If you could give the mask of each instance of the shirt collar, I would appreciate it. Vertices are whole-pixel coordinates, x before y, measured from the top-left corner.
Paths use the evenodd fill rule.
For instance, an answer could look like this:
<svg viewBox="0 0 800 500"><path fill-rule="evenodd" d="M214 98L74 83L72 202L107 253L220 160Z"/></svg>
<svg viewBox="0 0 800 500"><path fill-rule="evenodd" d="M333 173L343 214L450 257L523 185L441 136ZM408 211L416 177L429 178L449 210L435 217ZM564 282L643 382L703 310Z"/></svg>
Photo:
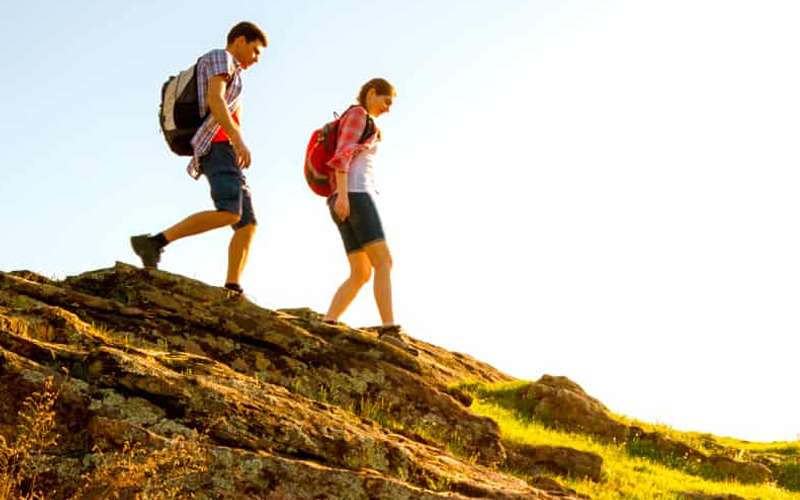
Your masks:
<svg viewBox="0 0 800 500"><path fill-rule="evenodd" d="M231 57L232 61L233 59L234 66L236 71L238 71L242 69L241 65L231 52L226 49L228 48L224 49Z"/></svg>

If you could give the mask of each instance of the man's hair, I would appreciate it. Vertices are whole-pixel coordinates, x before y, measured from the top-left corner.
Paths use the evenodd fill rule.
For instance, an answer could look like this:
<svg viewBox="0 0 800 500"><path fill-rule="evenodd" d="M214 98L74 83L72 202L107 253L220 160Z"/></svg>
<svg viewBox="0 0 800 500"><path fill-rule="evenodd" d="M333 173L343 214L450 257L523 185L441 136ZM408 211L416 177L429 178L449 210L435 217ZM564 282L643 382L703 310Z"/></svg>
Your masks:
<svg viewBox="0 0 800 500"><path fill-rule="evenodd" d="M232 44L235 40L241 36L244 36L247 43L253 42L255 40L259 40L265 47L267 44L267 38L265 33L258 26L250 22L244 21L235 25L230 31L227 36L227 43Z"/></svg>
<svg viewBox="0 0 800 500"><path fill-rule="evenodd" d="M392 96L396 94L394 87L386 80L382 78L373 78L364 84L361 88L357 97L358 102L361 106L366 107L366 99L368 91L373 88L376 90L376 94L383 96L388 95Z"/></svg>

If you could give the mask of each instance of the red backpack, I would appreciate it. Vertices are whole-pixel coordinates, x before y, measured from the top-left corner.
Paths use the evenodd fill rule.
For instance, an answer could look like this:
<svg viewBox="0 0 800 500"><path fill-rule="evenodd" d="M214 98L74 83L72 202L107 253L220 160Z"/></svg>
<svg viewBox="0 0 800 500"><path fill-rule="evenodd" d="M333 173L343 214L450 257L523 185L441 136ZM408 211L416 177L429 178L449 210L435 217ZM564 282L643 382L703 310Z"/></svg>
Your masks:
<svg viewBox="0 0 800 500"><path fill-rule="evenodd" d="M333 170L327 163L332 159L336 151L340 121L349 110L356 106L349 107L342 115L334 114L335 119L313 132L306 149L304 169L304 176L311 190L318 195L326 197L330 196L334 192ZM373 119L368 115L366 126L359 140L359 144L363 143L376 131Z"/></svg>

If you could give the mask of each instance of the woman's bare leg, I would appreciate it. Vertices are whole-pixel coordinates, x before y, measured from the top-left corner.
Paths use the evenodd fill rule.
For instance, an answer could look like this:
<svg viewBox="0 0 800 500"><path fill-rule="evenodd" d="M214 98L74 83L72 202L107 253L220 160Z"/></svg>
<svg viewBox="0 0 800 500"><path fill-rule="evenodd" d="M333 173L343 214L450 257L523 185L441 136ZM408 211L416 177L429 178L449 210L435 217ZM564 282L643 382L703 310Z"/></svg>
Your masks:
<svg viewBox="0 0 800 500"><path fill-rule="evenodd" d="M391 254L385 241L379 241L368 244L363 248L375 272L374 285L374 295L383 326L394 325L391 278L392 260Z"/></svg>
<svg viewBox="0 0 800 500"><path fill-rule="evenodd" d="M370 279L371 273L371 268L370 261L364 251L356 251L347 255L350 266L350 275L341 285L338 289L333 298L328 311L324 318L325 321L338 321L339 318L351 303L363 285Z"/></svg>

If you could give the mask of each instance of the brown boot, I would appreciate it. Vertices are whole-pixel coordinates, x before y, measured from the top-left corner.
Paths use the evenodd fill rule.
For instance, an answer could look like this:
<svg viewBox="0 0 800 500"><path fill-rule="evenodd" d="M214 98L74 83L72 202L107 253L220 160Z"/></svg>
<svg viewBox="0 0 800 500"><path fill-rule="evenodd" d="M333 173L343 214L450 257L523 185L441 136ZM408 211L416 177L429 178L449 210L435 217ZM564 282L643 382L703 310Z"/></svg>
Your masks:
<svg viewBox="0 0 800 500"><path fill-rule="evenodd" d="M378 327L374 330L378 333L379 340L389 343L408 352L414 356L418 356L419 352L416 348L412 347L407 341L403 339L404 332L400 325L391 325Z"/></svg>

